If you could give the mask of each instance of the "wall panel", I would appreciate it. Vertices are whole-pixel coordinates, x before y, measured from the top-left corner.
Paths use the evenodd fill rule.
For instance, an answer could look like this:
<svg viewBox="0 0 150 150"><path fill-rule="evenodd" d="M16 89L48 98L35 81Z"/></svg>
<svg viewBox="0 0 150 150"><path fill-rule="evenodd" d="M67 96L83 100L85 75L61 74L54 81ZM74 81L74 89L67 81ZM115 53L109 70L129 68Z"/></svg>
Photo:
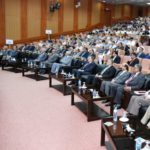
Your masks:
<svg viewBox="0 0 150 150"><path fill-rule="evenodd" d="M27 23L28 21L28 36L29 38L39 36L41 35L41 0L28 0L27 13L28 19Z"/></svg>
<svg viewBox="0 0 150 150"><path fill-rule="evenodd" d="M74 4L74 0L64 0L64 18L63 23L64 21L63 26L63 30L64 32L69 31L73 31L74 24L73 26L74 20L74 6L75 8Z"/></svg>
<svg viewBox="0 0 150 150"><path fill-rule="evenodd" d="M5 0L5 17L6 25L5 23L6 27L5 25L6 29L6 38L10 38L16 40L20 39L21 37L21 26L20 21L21 23L20 16L20 9L21 3L20 5L20 0Z"/></svg>
<svg viewBox="0 0 150 150"><path fill-rule="evenodd" d="M150 16L150 8L148 8L148 16Z"/></svg>
<svg viewBox="0 0 150 150"><path fill-rule="evenodd" d="M100 21L100 3L96 0L92 0L92 25L98 24Z"/></svg>
<svg viewBox="0 0 150 150"><path fill-rule="evenodd" d="M114 16L115 14L114 18L116 19L120 19L122 16L123 18L122 13L122 5L116 5L115 9L115 13Z"/></svg>
<svg viewBox="0 0 150 150"><path fill-rule="evenodd" d="M87 8L88 4L88 0L81 0L81 6L82 7L78 8L78 29L82 29L86 28L87 24L87 20L88 10L88 6Z"/></svg>
<svg viewBox="0 0 150 150"><path fill-rule="evenodd" d="M131 11L131 6L129 5L124 5L124 16L126 17L130 17Z"/></svg>
<svg viewBox="0 0 150 150"><path fill-rule="evenodd" d="M1 20L0 25L0 46L4 45L5 41L5 0L1 0L0 3L0 16Z"/></svg>
<svg viewBox="0 0 150 150"><path fill-rule="evenodd" d="M48 3L47 8L47 21L46 28L48 29L52 29L53 33L58 33L58 10L54 12L50 12L49 10L49 6L50 6L49 0L47 0L47 5Z"/></svg>
<svg viewBox="0 0 150 150"><path fill-rule="evenodd" d="M134 18L138 16L138 11L139 9L143 10L144 14L150 16L150 9L146 8L146 10L142 7L140 8L136 6L124 5L119 5L109 6L111 11L106 13L107 4L98 2L97 0L81 0L81 7L76 9L75 6L76 0L60 0L61 4L61 8L53 13L49 12L50 0L0 0L0 16L1 20L0 25L0 44L5 42L5 33L7 38L11 38L19 42L24 42L31 41L37 39L45 39L45 29L52 29L54 36L66 33L72 33L77 32L82 30L84 31L92 29L92 27L95 27L100 24L103 25L111 23L115 23L121 20L127 19L132 17Z"/></svg>

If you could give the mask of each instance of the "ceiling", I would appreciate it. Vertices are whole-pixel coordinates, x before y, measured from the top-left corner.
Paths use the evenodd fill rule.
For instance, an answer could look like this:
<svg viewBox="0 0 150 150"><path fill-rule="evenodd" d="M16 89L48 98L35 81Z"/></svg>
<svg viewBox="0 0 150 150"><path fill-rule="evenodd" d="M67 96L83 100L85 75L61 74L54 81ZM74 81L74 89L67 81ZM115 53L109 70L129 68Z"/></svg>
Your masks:
<svg viewBox="0 0 150 150"><path fill-rule="evenodd" d="M100 1L108 3L119 4L128 4L141 5L147 5L148 7L147 3L150 3L150 0L98 0ZM149 6L150 6L150 5L149 4Z"/></svg>

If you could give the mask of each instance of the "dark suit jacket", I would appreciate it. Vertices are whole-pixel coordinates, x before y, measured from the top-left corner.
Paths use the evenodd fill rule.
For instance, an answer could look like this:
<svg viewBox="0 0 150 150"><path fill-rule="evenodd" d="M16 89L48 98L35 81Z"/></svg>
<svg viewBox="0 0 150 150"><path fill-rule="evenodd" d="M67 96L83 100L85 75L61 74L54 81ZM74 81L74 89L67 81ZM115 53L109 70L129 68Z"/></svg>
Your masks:
<svg viewBox="0 0 150 150"><path fill-rule="evenodd" d="M96 68L96 65L93 61L92 63L88 63L84 65L81 69L85 71L83 72L89 72L87 73L93 74L93 72L94 72Z"/></svg>
<svg viewBox="0 0 150 150"><path fill-rule="evenodd" d="M117 57L113 58L113 62L117 64L119 64L121 60L120 56L115 56Z"/></svg>
<svg viewBox="0 0 150 150"><path fill-rule="evenodd" d="M145 76L141 73L139 73L136 77L132 78L134 79L130 81L127 85L127 86L131 87L132 90L141 89L143 86L145 82Z"/></svg>
<svg viewBox="0 0 150 150"><path fill-rule="evenodd" d="M89 52L84 52L79 56L87 59L89 55Z"/></svg>
<svg viewBox="0 0 150 150"><path fill-rule="evenodd" d="M141 52L143 53L140 53L136 56L140 58L145 58L145 53Z"/></svg>
<svg viewBox="0 0 150 150"><path fill-rule="evenodd" d="M109 67L104 73L103 71L101 72L102 78L113 78L115 76L116 70L114 66Z"/></svg>
<svg viewBox="0 0 150 150"><path fill-rule="evenodd" d="M139 59L137 58L132 61L128 61L127 64L132 67L133 67L137 64L139 64Z"/></svg>

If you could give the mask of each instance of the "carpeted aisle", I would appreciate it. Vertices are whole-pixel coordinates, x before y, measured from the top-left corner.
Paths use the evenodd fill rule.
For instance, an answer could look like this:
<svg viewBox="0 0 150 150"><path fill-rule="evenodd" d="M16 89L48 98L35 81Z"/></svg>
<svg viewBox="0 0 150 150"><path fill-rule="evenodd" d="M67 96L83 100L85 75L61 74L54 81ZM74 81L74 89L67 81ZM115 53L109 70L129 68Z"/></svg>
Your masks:
<svg viewBox="0 0 150 150"><path fill-rule="evenodd" d="M96 121L88 123L85 116L75 107L71 106L70 101L70 96L64 96L60 93L54 89L48 87L48 80L35 82L36 81L26 77L22 77L21 73L14 73L0 70L0 150L105 150L105 148L100 146L100 121Z"/></svg>

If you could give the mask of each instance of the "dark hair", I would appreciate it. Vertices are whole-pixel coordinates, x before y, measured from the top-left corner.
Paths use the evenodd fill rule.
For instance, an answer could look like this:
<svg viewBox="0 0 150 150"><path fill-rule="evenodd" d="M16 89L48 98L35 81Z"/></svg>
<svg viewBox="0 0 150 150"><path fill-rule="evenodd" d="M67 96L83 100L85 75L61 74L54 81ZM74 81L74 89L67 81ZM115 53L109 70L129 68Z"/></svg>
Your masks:
<svg viewBox="0 0 150 150"><path fill-rule="evenodd" d="M112 52L117 55L118 55L118 52L116 51Z"/></svg>
<svg viewBox="0 0 150 150"><path fill-rule="evenodd" d="M134 56L137 57L137 54L133 52L133 53L130 54Z"/></svg>
<svg viewBox="0 0 150 150"><path fill-rule="evenodd" d="M124 66L127 71L129 70L129 67L126 63Z"/></svg>
<svg viewBox="0 0 150 150"><path fill-rule="evenodd" d="M93 54L88 57L92 57L90 58L94 60L95 59L95 55Z"/></svg>

